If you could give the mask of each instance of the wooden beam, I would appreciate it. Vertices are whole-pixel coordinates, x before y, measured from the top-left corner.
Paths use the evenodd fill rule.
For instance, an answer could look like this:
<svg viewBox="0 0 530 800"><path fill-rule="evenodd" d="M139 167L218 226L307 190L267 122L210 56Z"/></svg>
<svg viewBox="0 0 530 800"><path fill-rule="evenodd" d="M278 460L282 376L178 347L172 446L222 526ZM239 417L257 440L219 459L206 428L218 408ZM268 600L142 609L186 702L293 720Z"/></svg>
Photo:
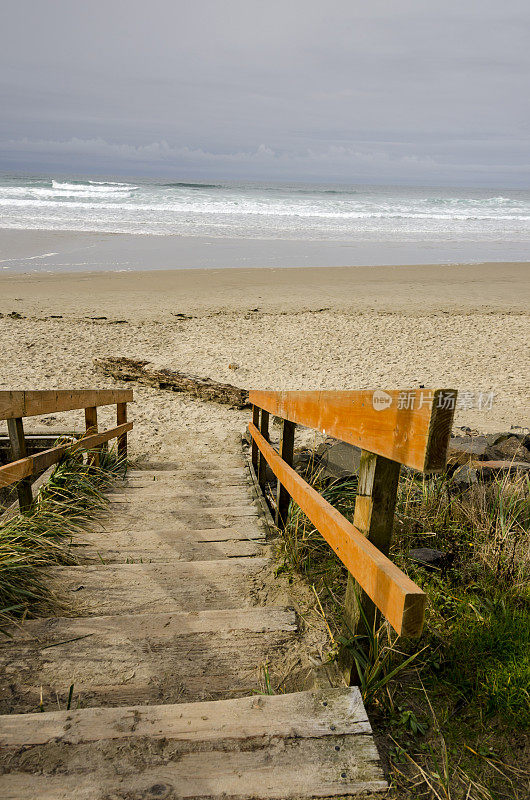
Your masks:
<svg viewBox="0 0 530 800"><path fill-rule="evenodd" d="M256 444L254 440L252 440L251 451L251 457L253 468L257 476L258 466L259 452ZM252 420L253 424L257 427L259 426L260 414L260 409L258 405L253 405L252 408L253 413Z"/></svg>
<svg viewBox="0 0 530 800"><path fill-rule="evenodd" d="M290 467L286 464L253 424L249 424L249 430L274 473L294 500L315 526L399 635L414 637L421 635L426 599L424 592L417 586L382 553L353 525L325 500Z"/></svg>
<svg viewBox="0 0 530 800"><path fill-rule="evenodd" d="M63 454L68 451L73 452L77 450L90 450L113 438L119 437L133 428L133 422L129 422L103 432L81 438L72 444L61 445L0 467L0 488L10 485L32 474L41 472L60 460Z"/></svg>
<svg viewBox="0 0 530 800"><path fill-rule="evenodd" d="M275 415L296 423L319 430L323 433L418 470L426 472L439 471L445 467L457 392L451 389L416 389L404 391L268 391L252 390L249 395L251 402Z"/></svg>
<svg viewBox="0 0 530 800"><path fill-rule="evenodd" d="M7 423L12 455L13 460L19 460L27 457L27 452L22 418L16 418L14 419L8 419ZM33 499L30 477L25 477L18 483L17 490L20 511L24 513L32 507Z"/></svg>
<svg viewBox="0 0 530 800"><path fill-rule="evenodd" d="M98 433L97 406L85 408L86 437ZM90 460L95 467L99 467L99 452L95 450Z"/></svg>
<svg viewBox="0 0 530 800"><path fill-rule="evenodd" d="M281 426L279 449L279 455L291 468L293 464L295 431L297 424L282 419ZM277 501L275 519L275 523L277 527L284 528L287 521L290 498L289 494L281 482L277 481Z"/></svg>
<svg viewBox="0 0 530 800"><path fill-rule="evenodd" d="M127 433L123 433L118 439L117 445L118 459L123 462L123 463L126 468L127 454ZM127 403L117 403L117 425L121 425L127 422Z"/></svg>
<svg viewBox="0 0 530 800"><path fill-rule="evenodd" d="M269 439L269 412L263 409L262 408L260 416L260 431L263 437L268 441ZM259 455L258 470L258 482L263 492L266 482L266 461L262 454Z"/></svg>
<svg viewBox="0 0 530 800"><path fill-rule="evenodd" d="M0 420L21 417L35 416L44 414L74 410L88 407L100 406L133 401L133 391L128 389L113 389L109 390L55 390L33 391L0 391Z"/></svg>
<svg viewBox="0 0 530 800"><path fill-rule="evenodd" d="M400 464L363 450L361 456L358 478L358 489L356 498L353 525L384 554L388 555L392 535L400 469ZM366 635L365 625L361 612L361 607L368 626L372 627L376 619L376 606L349 572L344 605L345 636L358 635ZM339 659L348 684L358 683L358 676L345 647Z"/></svg>

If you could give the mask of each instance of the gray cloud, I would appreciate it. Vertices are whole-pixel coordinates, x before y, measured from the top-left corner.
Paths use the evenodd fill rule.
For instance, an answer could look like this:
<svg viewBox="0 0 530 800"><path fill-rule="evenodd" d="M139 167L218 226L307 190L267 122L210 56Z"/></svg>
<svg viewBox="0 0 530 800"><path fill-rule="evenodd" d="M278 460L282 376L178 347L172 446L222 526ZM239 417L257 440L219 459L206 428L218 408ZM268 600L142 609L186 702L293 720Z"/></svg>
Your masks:
<svg viewBox="0 0 530 800"><path fill-rule="evenodd" d="M471 184L520 186L528 184L530 130L528 110L529 49L527 45L530 10L526 2L410 0L339 1L279 0L199 0L103 1L49 0L45 3L4 0L2 13L5 36L0 55L0 168L209 177Z"/></svg>

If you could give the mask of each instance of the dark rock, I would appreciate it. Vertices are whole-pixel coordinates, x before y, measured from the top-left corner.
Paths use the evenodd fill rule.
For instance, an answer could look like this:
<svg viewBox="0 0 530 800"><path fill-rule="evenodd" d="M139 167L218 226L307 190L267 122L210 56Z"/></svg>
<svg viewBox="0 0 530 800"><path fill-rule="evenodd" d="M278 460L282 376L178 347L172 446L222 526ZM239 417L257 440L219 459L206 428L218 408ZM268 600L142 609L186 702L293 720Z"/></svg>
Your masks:
<svg viewBox="0 0 530 800"><path fill-rule="evenodd" d="M323 477L340 478L344 478L357 474L360 465L361 449L355 446L329 437L326 441L317 448L316 454L319 459L319 465L322 471Z"/></svg>
<svg viewBox="0 0 530 800"><path fill-rule="evenodd" d="M510 435L500 440L492 446L488 448L488 452L489 460L514 460L524 462L530 462L530 451L525 445L525 441L514 435Z"/></svg>
<svg viewBox="0 0 530 800"><path fill-rule="evenodd" d="M489 447L492 447L500 443L514 435L513 433L507 432L497 433L487 434L485 438L486 438Z"/></svg>
<svg viewBox="0 0 530 800"><path fill-rule="evenodd" d="M469 486L478 483L477 470L468 464L463 464L456 469L452 476L453 484Z"/></svg>
<svg viewBox="0 0 530 800"><path fill-rule="evenodd" d="M301 448L294 451L293 462L293 466L296 472L304 478L305 480L310 481L315 475L320 473L321 467L321 462L319 457L313 450L306 448Z"/></svg>
<svg viewBox="0 0 530 800"><path fill-rule="evenodd" d="M467 436L456 436L452 437L449 444L448 455L449 460L460 464L464 464L470 460L482 460L487 457L488 449L488 442L486 436L481 435L477 436L465 435Z"/></svg>
<svg viewBox="0 0 530 800"><path fill-rule="evenodd" d="M447 567L453 559L452 555L443 552L436 549L428 548L417 548L415 549L411 549L408 554L410 559L420 564L428 569L443 569Z"/></svg>

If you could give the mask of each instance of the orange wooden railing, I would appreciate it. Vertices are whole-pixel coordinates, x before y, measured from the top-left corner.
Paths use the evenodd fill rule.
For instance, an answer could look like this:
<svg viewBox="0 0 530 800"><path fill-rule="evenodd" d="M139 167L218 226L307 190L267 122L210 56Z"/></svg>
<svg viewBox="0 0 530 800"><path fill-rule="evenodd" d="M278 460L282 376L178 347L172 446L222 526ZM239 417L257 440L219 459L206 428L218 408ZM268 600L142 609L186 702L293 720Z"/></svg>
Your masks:
<svg viewBox="0 0 530 800"><path fill-rule="evenodd" d="M66 451L83 450L94 451L93 459L97 464L99 457L98 449L105 443L114 438L118 439L118 456L125 461L127 454L127 432L133 428L133 422L127 422L127 403L133 401L133 390L110 390L0 391L0 420L7 420L8 430L13 458L12 462L0 467L0 488L16 484L20 509L25 512L32 504L31 476L41 473L60 460ZM26 445L22 418L84 408L86 433L73 443L59 445L50 449L28 456L26 452ZM97 410L98 406L117 404L117 427L98 433Z"/></svg>
<svg viewBox="0 0 530 800"><path fill-rule="evenodd" d="M251 391L249 397L253 407L253 422L248 426L252 439L252 461L260 486L265 487L265 464L269 465L278 480L275 514L278 527L285 525L290 498L294 500L337 554L349 572L345 604L345 615L348 628L356 634L360 629L359 597L366 617L373 621L376 606L399 635L414 637L421 635L426 598L423 591L389 560L388 555L392 533L399 474L402 464L422 472L441 471L445 465L456 399L456 390L419 390L405 391L340 391L336 392L282 391ZM349 522L292 469L296 423L361 447L361 459L353 523ZM280 445L278 453L269 442L269 418L271 414L281 419Z"/></svg>

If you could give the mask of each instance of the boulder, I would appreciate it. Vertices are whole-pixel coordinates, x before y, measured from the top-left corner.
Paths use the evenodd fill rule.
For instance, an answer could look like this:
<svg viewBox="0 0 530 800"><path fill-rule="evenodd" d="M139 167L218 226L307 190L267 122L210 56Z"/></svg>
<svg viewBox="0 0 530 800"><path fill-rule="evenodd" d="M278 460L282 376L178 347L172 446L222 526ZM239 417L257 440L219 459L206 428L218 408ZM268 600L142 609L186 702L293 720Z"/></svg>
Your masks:
<svg viewBox="0 0 530 800"><path fill-rule="evenodd" d="M525 444L525 439L519 437L515 435L509 435L500 439L488 447L488 452L489 460L513 460L521 462L530 462L530 451Z"/></svg>
<svg viewBox="0 0 530 800"><path fill-rule="evenodd" d="M453 463L461 464L465 464L471 460L482 460L487 458L489 444L486 436L480 435L477 436L465 435L463 436L453 436L449 442L448 455L448 460Z"/></svg>
<svg viewBox="0 0 530 800"><path fill-rule="evenodd" d="M329 437L317 448L316 453L323 476L336 479L349 477L357 474L360 464L361 452L360 448L333 438Z"/></svg>
<svg viewBox="0 0 530 800"><path fill-rule="evenodd" d="M452 555L433 548L416 548L409 551L408 555L410 559L420 564L426 568L431 570L438 569L443 569L448 567L453 559Z"/></svg>
<svg viewBox="0 0 530 800"><path fill-rule="evenodd" d="M453 483L458 486L470 486L478 483L477 470L469 464L460 465L453 474L452 479Z"/></svg>

